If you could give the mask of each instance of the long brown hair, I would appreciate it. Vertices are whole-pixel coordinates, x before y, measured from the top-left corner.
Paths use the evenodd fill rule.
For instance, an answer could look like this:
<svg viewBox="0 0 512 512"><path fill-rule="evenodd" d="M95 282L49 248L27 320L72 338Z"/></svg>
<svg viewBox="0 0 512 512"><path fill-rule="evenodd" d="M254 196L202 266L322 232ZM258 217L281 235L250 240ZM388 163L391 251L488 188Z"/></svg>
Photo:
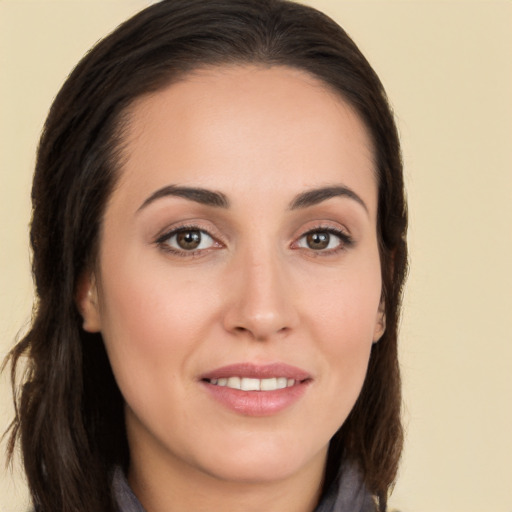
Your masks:
<svg viewBox="0 0 512 512"><path fill-rule="evenodd" d="M105 204L114 188L119 169L127 107L137 98L183 78L190 71L204 66L244 63L287 66L303 70L320 79L353 106L369 130L374 146L379 191L378 208L378 232L387 328L381 340L373 346L366 380L352 413L331 441L326 474L326 486L335 476L343 458L358 465L369 490L376 496L381 510L385 510L388 492L395 479L402 445L400 380L397 353L397 328L403 284L407 265L406 231L407 219L399 141L393 117L383 86L372 68L345 31L328 17L312 8L281 0L165 0L151 6L129 19L88 53L69 76L52 105L40 140L32 192L33 212L30 238L33 252L33 269L37 298L32 325L27 335L14 347L9 356L13 386L22 356L27 356L26 372L16 393L16 415L11 427L9 449L11 455L18 439L21 445L23 460L34 505L37 511L115 511L110 488L111 472L116 465L127 466L129 455L124 426L123 400L110 369L100 334L84 333L75 302L78 278L94 264Z"/></svg>

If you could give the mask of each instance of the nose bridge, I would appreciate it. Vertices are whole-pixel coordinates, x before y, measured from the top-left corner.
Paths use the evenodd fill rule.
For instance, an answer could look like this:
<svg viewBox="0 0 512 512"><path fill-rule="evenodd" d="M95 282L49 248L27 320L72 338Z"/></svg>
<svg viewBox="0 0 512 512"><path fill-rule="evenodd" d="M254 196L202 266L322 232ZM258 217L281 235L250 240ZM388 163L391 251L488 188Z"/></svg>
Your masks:
<svg viewBox="0 0 512 512"><path fill-rule="evenodd" d="M256 247L249 247L238 256L237 269L235 273L238 282L233 284L236 290L235 296L227 316L228 328L235 331L249 333L256 339L266 339L278 333L291 329L296 323L296 313L292 299L291 282L287 277L286 266L281 253L269 243L261 243Z"/></svg>

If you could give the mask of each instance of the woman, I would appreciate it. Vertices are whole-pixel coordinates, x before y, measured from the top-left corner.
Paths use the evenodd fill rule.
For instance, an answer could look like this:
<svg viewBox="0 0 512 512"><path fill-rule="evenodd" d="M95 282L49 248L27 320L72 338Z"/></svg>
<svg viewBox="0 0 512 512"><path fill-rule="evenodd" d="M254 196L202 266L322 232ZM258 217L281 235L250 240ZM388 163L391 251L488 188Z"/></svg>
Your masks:
<svg viewBox="0 0 512 512"><path fill-rule="evenodd" d="M406 213L398 136L381 82L351 40L333 21L311 8L277 0L170 0L146 8L97 45L77 66L54 101L41 140L34 179L31 238L38 303L30 332L11 352L13 369L24 354L29 362L11 437L11 448L19 438L35 510L90 511L230 510L349 511L385 510L401 452L400 389L397 355L397 320L406 265Z"/></svg>

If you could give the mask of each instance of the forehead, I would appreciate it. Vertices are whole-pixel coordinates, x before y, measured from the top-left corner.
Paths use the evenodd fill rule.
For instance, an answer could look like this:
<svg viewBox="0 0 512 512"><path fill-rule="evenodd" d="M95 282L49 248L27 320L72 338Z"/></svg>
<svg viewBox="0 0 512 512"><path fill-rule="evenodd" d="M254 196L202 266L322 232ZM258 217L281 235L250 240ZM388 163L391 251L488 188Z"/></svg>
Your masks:
<svg viewBox="0 0 512 512"><path fill-rule="evenodd" d="M374 151L366 128L352 107L321 81L302 71L280 66L266 67L252 66L211 67L196 71L164 89L137 99L130 108L124 143L125 156L120 178L120 187L132 185L138 192L172 183L217 187L219 183L232 187L274 188L281 184L288 184L296 194L302 189L344 181L346 185L376 188Z"/></svg>

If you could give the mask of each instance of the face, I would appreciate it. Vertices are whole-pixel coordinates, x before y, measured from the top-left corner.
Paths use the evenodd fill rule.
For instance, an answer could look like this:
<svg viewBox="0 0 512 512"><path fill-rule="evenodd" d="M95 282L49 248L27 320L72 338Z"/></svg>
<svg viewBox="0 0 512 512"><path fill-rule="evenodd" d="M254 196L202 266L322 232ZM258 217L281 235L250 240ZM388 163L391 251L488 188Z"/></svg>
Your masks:
<svg viewBox="0 0 512 512"><path fill-rule="evenodd" d="M97 267L87 279L88 294L79 299L86 331L101 331L115 376L126 403L126 422L133 465L156 465L225 480L252 482L291 477L310 468L323 468L329 440L344 422L361 390L373 342L382 335L381 278L376 228L377 190L372 146L364 126L349 105L315 79L299 71L280 67L246 67L205 69L164 90L138 100L132 108L120 178L105 211Z"/></svg>

